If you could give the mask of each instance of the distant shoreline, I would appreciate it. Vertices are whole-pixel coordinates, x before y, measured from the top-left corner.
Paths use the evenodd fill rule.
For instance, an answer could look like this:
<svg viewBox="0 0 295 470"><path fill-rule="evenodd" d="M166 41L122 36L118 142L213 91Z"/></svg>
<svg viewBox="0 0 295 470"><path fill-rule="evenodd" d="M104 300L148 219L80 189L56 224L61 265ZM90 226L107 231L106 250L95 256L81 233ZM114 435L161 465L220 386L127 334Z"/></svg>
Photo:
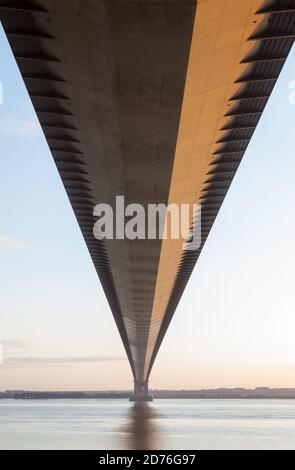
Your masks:
<svg viewBox="0 0 295 470"><path fill-rule="evenodd" d="M157 396L153 395L153 399L161 400L165 399L172 400L180 399L189 400L189 399L194 400L249 400L295 400L295 397L275 396L240 397L235 396L229 397L215 396L209 397L195 397L179 396L175 397L171 396ZM70 397L66 396L62 397L56 397L52 396L44 397L0 397L0 401L3 400L24 401L29 400L71 400L88 400L111 399L129 399L129 395L124 396L120 396L108 395L110 396L84 397Z"/></svg>
<svg viewBox="0 0 295 470"><path fill-rule="evenodd" d="M276 388L258 387L253 389L236 388L232 389L228 389L224 388L216 389L188 390L152 390L151 393L155 399L295 399L295 388ZM110 399L128 399L132 392L127 390L119 391L42 391L20 390L7 390L0 393L0 399L30 400L37 399Z"/></svg>

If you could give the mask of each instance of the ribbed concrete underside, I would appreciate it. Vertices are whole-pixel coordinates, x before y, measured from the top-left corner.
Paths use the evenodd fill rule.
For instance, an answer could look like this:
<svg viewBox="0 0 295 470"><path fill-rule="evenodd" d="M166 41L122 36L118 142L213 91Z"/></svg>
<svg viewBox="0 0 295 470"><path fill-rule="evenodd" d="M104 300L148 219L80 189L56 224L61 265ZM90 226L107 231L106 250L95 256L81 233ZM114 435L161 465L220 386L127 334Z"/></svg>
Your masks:
<svg viewBox="0 0 295 470"><path fill-rule="evenodd" d="M268 1L255 0L181 1L73 0L0 1L0 17L12 48L104 289L120 333L136 380L143 381L147 379L164 335L194 266L293 42L295 31L295 2L290 0ZM183 252L183 240L95 240L92 233L94 221L92 214L95 205L102 202L115 206L116 195L124 195L126 204L139 203L146 207L148 203L202 203L202 246L195 252Z"/></svg>

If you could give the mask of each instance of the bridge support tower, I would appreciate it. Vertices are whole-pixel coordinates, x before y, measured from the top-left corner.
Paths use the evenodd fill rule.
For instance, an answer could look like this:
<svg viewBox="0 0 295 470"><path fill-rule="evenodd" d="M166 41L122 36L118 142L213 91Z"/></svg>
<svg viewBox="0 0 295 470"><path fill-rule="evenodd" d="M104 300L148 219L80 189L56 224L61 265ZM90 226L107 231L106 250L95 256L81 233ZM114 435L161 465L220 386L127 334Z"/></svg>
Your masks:
<svg viewBox="0 0 295 470"><path fill-rule="evenodd" d="M134 380L134 393L130 396L129 400L133 402L149 402L153 401L153 397L149 394L148 385L148 381L142 382Z"/></svg>

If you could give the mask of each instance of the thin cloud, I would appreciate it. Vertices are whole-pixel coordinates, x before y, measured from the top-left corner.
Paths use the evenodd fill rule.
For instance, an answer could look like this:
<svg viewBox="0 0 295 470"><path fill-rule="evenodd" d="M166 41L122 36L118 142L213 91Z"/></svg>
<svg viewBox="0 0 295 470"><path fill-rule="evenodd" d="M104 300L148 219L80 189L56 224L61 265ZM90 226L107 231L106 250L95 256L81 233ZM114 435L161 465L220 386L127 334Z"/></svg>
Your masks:
<svg viewBox="0 0 295 470"><path fill-rule="evenodd" d="M7 117L9 118L4 118L0 120L0 134L7 136L18 136L23 137L29 139L33 139L37 137L41 134L41 126L37 120L29 119L22 120L11 117Z"/></svg>
<svg viewBox="0 0 295 470"><path fill-rule="evenodd" d="M124 361L127 359L122 356L83 356L79 357L75 356L71 357L18 357L5 357L3 363L0 367L3 368L11 368L42 367L65 366L69 366L77 364L86 363L111 362L118 361Z"/></svg>
<svg viewBox="0 0 295 470"><path fill-rule="evenodd" d="M11 349L13 350L18 349L28 349L31 345L32 344L28 342L20 339L9 339L7 340L2 340L1 342L4 348L8 350Z"/></svg>
<svg viewBox="0 0 295 470"><path fill-rule="evenodd" d="M18 240L13 237L6 235L1 235L0 233L0 252L5 253L17 252L22 251L26 248L26 244Z"/></svg>

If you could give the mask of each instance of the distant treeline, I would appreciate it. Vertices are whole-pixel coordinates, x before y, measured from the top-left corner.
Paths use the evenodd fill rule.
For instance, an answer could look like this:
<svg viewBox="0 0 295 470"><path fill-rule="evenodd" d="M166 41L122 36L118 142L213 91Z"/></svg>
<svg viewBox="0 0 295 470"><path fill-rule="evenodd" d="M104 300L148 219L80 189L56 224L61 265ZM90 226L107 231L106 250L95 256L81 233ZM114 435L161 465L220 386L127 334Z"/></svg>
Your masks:
<svg viewBox="0 0 295 470"><path fill-rule="evenodd" d="M226 388L195 390L153 390L151 393L154 398L178 398L215 399L236 398L247 399L252 398L295 399L295 388L275 388L259 387L254 389L236 388L230 389ZM110 399L127 398L131 395L131 391L41 391L12 390L8 390L4 392L0 392L0 399L76 399Z"/></svg>
<svg viewBox="0 0 295 470"><path fill-rule="evenodd" d="M102 398L126 398L130 396L132 392L128 392L114 391L116 392L108 391L87 392L81 391L36 391L14 390L9 390L4 392L0 392L0 398L25 399L79 399Z"/></svg>

